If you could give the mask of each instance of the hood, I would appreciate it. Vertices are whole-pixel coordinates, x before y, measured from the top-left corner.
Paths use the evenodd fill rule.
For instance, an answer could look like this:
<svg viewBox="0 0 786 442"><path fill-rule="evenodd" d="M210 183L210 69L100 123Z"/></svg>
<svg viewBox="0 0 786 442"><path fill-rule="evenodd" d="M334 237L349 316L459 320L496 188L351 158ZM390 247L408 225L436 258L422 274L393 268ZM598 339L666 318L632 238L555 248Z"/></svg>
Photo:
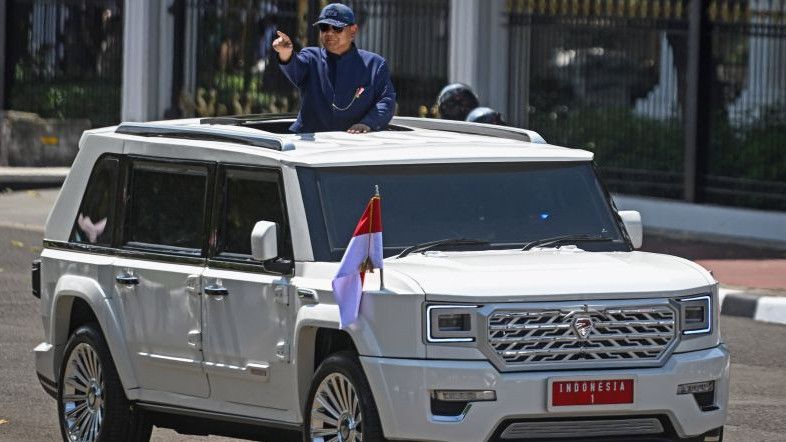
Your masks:
<svg viewBox="0 0 786 442"><path fill-rule="evenodd" d="M606 299L650 296L655 293L676 296L693 293L698 289L705 288L717 282L708 272L693 262L672 256L641 252L587 252L574 247L564 247L557 249L537 249L526 251L513 250L472 252L430 252L409 255L401 259L391 258L385 260L386 271L400 272L417 282L431 301L468 301L482 297L481 302L498 302L545 299L554 300Z"/></svg>

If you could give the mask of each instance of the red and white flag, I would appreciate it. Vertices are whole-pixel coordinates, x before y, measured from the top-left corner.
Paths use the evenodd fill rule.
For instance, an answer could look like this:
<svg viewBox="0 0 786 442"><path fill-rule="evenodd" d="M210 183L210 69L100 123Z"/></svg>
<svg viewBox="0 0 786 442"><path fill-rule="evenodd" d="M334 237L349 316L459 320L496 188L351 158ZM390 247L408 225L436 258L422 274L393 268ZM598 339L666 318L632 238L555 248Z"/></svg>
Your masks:
<svg viewBox="0 0 786 442"><path fill-rule="evenodd" d="M383 248L380 197L378 193L369 200L365 210L358 223L344 254L338 271L332 282L333 292L340 311L340 327L344 328L354 322L358 315L365 272L383 268Z"/></svg>

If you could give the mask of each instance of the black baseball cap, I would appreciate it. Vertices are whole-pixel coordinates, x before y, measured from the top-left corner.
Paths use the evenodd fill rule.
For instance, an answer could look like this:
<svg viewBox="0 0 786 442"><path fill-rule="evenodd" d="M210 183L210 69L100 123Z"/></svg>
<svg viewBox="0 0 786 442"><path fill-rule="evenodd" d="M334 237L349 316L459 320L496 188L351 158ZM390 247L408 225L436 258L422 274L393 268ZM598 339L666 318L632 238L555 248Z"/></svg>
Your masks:
<svg viewBox="0 0 786 442"><path fill-rule="evenodd" d="M331 3L324 7L321 11L317 22L313 24L315 26L321 24L326 24L342 28L355 23L355 17L351 8L341 3Z"/></svg>

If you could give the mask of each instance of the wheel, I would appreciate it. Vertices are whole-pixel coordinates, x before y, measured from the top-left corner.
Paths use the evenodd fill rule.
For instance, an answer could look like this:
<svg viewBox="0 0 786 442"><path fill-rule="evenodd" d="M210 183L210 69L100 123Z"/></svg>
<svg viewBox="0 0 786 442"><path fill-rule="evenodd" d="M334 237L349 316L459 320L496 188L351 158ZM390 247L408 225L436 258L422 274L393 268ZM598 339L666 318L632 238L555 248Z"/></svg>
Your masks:
<svg viewBox="0 0 786 442"><path fill-rule="evenodd" d="M65 441L80 442L107 442L111 441L142 442L149 441L152 428L140 411L133 411L125 395L107 345L96 324L88 324L78 328L71 336L66 346L59 378L57 399L59 419L62 437Z"/></svg>
<svg viewBox="0 0 786 442"><path fill-rule="evenodd" d="M385 440L375 404L369 386L357 357L350 352L338 352L326 358L319 367L312 381L306 404L304 426L304 440L308 442L376 442Z"/></svg>

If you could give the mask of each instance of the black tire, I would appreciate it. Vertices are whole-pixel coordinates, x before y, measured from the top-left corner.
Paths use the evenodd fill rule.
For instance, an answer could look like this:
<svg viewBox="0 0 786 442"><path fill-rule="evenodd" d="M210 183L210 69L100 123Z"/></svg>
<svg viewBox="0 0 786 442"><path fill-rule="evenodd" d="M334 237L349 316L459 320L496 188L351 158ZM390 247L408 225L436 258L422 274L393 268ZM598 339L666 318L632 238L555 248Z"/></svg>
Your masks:
<svg viewBox="0 0 786 442"><path fill-rule="evenodd" d="M97 324L91 323L79 327L69 338L60 367L57 397L57 410L61 433L64 441L70 441L68 428L66 424L65 408L68 401L69 409L78 408L80 404L91 404L91 410L95 407L96 413L100 409L102 418L96 434L81 440L97 442L148 442L151 436L152 426L141 411L135 411L126 397L107 345ZM89 365L88 354L90 350L94 351L89 357L97 356L97 361L92 362L99 367L100 376L91 378L90 383L92 387L85 387L82 391L74 389L73 385L83 385L81 381L75 384L73 379L66 382L66 372L74 373L77 362L72 362L72 357L82 356L83 367ZM100 388L100 393L95 395L95 390L88 394L89 400L64 401L64 392L68 389L72 394L81 395L93 387Z"/></svg>
<svg viewBox="0 0 786 442"><path fill-rule="evenodd" d="M306 442L312 442L313 438L311 429L312 405L315 401L315 397L320 386L326 378L336 375L340 375L347 379L354 390L358 401L361 419L357 428L362 434L362 442L384 442L385 440L375 403L367 380L357 357L352 352L337 352L327 357L318 368L312 380L305 406L303 435ZM324 407L319 407L321 413L325 411Z"/></svg>

